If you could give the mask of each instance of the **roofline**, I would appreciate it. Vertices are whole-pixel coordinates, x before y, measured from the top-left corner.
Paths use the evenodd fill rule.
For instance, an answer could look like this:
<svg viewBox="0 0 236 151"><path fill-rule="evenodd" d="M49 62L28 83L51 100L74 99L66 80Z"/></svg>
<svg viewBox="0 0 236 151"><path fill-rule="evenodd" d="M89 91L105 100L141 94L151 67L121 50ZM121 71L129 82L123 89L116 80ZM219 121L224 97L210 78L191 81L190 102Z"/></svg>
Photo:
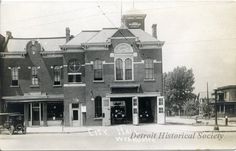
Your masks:
<svg viewBox="0 0 236 151"><path fill-rule="evenodd" d="M102 30L83 30L79 33L84 32L100 32Z"/></svg>
<svg viewBox="0 0 236 151"><path fill-rule="evenodd" d="M236 90L236 85L228 85L226 86L218 87L217 90L231 89L234 89L235 88Z"/></svg>
<svg viewBox="0 0 236 151"><path fill-rule="evenodd" d="M26 40L39 39L63 39L67 37L37 37L39 38L35 37L37 38L10 38L9 40L13 39L18 40Z"/></svg>

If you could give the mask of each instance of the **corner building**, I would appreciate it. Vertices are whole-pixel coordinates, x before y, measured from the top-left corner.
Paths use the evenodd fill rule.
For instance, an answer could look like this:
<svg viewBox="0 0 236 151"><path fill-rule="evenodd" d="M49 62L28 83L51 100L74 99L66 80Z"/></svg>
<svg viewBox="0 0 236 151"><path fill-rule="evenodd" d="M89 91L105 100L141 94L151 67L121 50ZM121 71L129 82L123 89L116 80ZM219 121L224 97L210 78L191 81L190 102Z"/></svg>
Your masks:
<svg viewBox="0 0 236 151"><path fill-rule="evenodd" d="M23 113L27 125L30 126L38 125L43 126L58 125L73 126L98 125L129 124L135 124L152 122L161 124L165 124L165 103L162 94L162 47L165 42L157 40L156 29L156 25L152 25L152 36L144 31L145 14L127 14L122 17L123 25L119 28L104 28L101 30L89 30L80 32L77 36L72 37L67 27L65 37L38 38L13 38L8 31L5 41L6 45L0 53L2 85L1 94L1 103L5 112L18 112Z"/></svg>

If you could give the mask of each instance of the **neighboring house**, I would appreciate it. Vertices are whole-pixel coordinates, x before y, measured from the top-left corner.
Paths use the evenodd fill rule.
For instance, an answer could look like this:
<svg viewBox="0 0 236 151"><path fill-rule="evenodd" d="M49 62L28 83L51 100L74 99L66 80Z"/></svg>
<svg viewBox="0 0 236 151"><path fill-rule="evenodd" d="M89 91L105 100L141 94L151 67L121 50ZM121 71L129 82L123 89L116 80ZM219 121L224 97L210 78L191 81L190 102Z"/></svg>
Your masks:
<svg viewBox="0 0 236 151"><path fill-rule="evenodd" d="M217 110L220 116L236 116L236 85L230 85L226 86L220 87L216 89L217 95Z"/></svg>
<svg viewBox="0 0 236 151"><path fill-rule="evenodd" d="M24 114L26 124L30 126L35 125L60 125L63 119L65 126L100 125L107 125L116 124L114 121L121 119L120 123L131 123L136 124L140 122L149 122L164 123L165 109L162 94L162 47L165 42L157 40L156 29L156 25L153 25L153 35L144 32L145 14L129 14L123 16L122 20L124 24L119 28L104 28L101 30L91 30L83 31L71 39L69 28L66 29L66 37L36 38L9 38L5 51L0 53L0 62L1 60L0 75L2 78L2 101L5 111L10 112L19 112Z"/></svg>

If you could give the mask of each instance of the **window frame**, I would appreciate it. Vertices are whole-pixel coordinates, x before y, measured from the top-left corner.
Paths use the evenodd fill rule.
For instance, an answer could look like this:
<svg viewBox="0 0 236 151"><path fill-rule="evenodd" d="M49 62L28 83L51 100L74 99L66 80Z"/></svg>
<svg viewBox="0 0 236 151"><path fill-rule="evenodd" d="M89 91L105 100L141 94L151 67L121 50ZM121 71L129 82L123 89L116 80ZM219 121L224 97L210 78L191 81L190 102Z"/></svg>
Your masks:
<svg viewBox="0 0 236 151"><path fill-rule="evenodd" d="M62 74L61 67L59 66L54 66L53 68L54 80L53 85L56 86L60 86L62 83L61 84L62 80L61 78Z"/></svg>
<svg viewBox="0 0 236 151"><path fill-rule="evenodd" d="M38 67L34 66L32 67L31 68L31 82L32 86L38 86L39 84L38 71Z"/></svg>
<svg viewBox="0 0 236 151"><path fill-rule="evenodd" d="M146 58L148 59L145 59L144 63L145 71L145 80L155 80L154 75L155 77L154 70L154 60L150 58Z"/></svg>
<svg viewBox="0 0 236 151"><path fill-rule="evenodd" d="M132 80L132 71L133 73L132 69L133 71L132 64L132 59L128 58L126 58L125 61L125 70L124 68L125 72L125 80ZM131 62L128 62L129 61Z"/></svg>
<svg viewBox="0 0 236 151"><path fill-rule="evenodd" d="M11 70L11 86L14 87L18 87L19 85L19 68L17 67L12 67ZM17 84L14 83L15 81L16 83Z"/></svg>
<svg viewBox="0 0 236 151"><path fill-rule="evenodd" d="M103 81L104 80L103 77L103 61L99 59L96 59L94 62L93 67L94 65L94 73L93 71L94 75L93 80L96 81ZM95 76L100 75L97 77Z"/></svg>
<svg viewBox="0 0 236 151"><path fill-rule="evenodd" d="M124 77L123 70L124 70L123 65L123 60L121 58L117 58L115 61L115 72L116 70L115 74L115 78L117 81L120 80L120 81L124 80L123 75ZM118 77L118 72L119 70L119 74L120 74ZM119 79L117 78L119 77ZM119 61L121 62L118 62Z"/></svg>
<svg viewBox="0 0 236 151"><path fill-rule="evenodd" d="M67 72L68 70L67 77L68 83L82 83L82 73L80 72L81 66L81 65L77 59L70 59L68 63L68 65ZM70 80L71 78L72 80L72 81ZM76 80L79 79L81 80Z"/></svg>
<svg viewBox="0 0 236 151"><path fill-rule="evenodd" d="M102 97L101 96L97 96L96 98L95 96L94 103L94 117L97 118L101 118L102 116Z"/></svg>

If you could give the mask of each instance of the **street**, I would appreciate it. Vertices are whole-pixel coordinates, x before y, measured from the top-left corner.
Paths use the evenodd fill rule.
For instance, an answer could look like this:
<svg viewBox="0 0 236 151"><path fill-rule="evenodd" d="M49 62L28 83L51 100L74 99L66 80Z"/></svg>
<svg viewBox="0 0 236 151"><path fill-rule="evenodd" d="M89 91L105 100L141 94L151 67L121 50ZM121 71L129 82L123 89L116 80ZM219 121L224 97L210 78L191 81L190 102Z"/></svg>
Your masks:
<svg viewBox="0 0 236 151"><path fill-rule="evenodd" d="M50 150L54 149L59 150L106 150L115 150L119 149L123 150L132 149L139 149L137 150L146 149L144 150L151 149L236 149L236 131L218 131L220 132L211 131L212 127L206 127L200 126L196 128L196 126L165 125L147 124L145 125L136 126L130 125L120 125L104 127L100 126L94 127L85 127L80 132L78 127L78 130L73 132L69 132L70 127L64 129L68 132L35 133L32 131L25 135L12 135L4 134L0 135L0 146L1 150Z"/></svg>

